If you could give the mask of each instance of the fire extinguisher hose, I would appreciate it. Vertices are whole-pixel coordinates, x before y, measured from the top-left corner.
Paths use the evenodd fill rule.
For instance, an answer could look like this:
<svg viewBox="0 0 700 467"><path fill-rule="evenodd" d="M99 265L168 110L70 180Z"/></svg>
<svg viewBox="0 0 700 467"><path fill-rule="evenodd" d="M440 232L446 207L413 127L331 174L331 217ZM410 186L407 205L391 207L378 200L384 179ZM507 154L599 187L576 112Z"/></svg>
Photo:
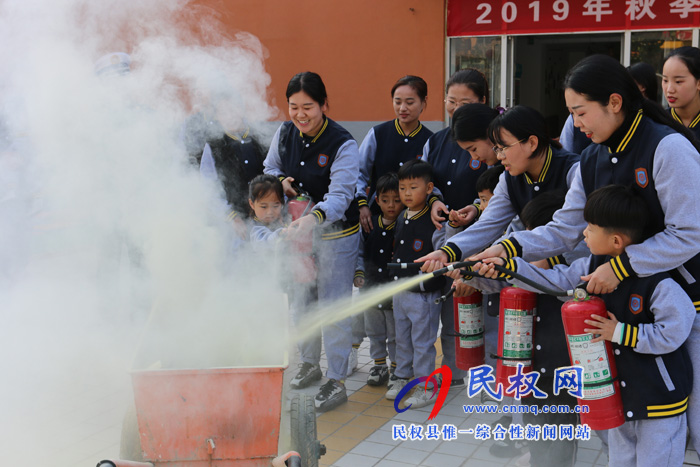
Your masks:
<svg viewBox="0 0 700 467"><path fill-rule="evenodd" d="M495 270L511 277L515 278L528 285L540 291L545 294L557 297L562 297L573 296L578 293L579 287L575 289L562 292L551 289L500 265L494 264ZM464 261L454 263L444 268L434 271L432 277L436 277L451 271L473 266L479 263L478 261ZM419 262L414 263L388 263L387 266L390 269L418 269L425 263ZM437 300L444 301L450 296L454 289L453 289ZM462 275L469 275L474 274L479 275L475 272L463 272ZM504 280L500 278L498 280Z"/></svg>

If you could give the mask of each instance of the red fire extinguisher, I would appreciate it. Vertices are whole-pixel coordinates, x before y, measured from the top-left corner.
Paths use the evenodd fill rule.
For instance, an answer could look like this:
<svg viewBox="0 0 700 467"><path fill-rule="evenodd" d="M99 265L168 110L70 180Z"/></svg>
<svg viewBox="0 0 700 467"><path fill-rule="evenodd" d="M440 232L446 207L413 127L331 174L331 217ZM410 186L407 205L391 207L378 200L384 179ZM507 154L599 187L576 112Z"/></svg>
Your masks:
<svg viewBox="0 0 700 467"><path fill-rule="evenodd" d="M496 383L502 384L505 396L514 397L515 392L505 392L511 384L508 380L508 376L516 375L518 363L523 365L522 373L532 372L533 366L532 357L533 359L534 320L537 298L537 294L517 287L506 287L500 291L499 325L498 349L496 378Z"/></svg>
<svg viewBox="0 0 700 467"><path fill-rule="evenodd" d="M477 291L468 296L460 297L453 297L454 317L454 324L456 332L455 341L455 354L456 366L460 369L467 371L472 368L481 365L485 364L484 325L484 313L482 305L483 299L481 292Z"/></svg>
<svg viewBox="0 0 700 467"><path fill-rule="evenodd" d="M316 281L316 267L314 258L312 253L313 247L312 235L305 238L297 238L292 241L291 248L294 257L290 265L294 279L298 283L310 283ZM288 201L286 206L293 222L294 221L310 213L314 205L310 197L305 195L301 195Z"/></svg>
<svg viewBox="0 0 700 467"><path fill-rule="evenodd" d="M589 326L583 322L595 314L607 317L606 307L604 301L597 297L590 297L581 289L576 289L576 299L566 302L562 308L562 318L572 365L583 366L583 399L578 399L578 405L583 406L588 406L590 412L581 411L581 423L589 425L590 429L601 430L614 428L622 425L625 421L612 346L609 341L603 341L591 343L594 335L583 330Z"/></svg>

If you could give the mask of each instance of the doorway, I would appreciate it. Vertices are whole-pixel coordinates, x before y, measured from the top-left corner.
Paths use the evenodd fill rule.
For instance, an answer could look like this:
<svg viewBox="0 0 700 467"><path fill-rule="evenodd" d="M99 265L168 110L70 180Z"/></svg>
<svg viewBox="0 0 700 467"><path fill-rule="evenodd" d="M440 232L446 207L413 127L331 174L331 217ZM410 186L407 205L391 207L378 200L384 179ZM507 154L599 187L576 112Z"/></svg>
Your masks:
<svg viewBox="0 0 700 467"><path fill-rule="evenodd" d="M562 85L566 74L572 66L585 57L594 54L606 54L621 60L622 41L623 35L619 33L611 34L580 34L513 36L514 56L512 73L513 85L513 105L522 104L538 109L545 118L552 136L558 136L568 115Z"/></svg>

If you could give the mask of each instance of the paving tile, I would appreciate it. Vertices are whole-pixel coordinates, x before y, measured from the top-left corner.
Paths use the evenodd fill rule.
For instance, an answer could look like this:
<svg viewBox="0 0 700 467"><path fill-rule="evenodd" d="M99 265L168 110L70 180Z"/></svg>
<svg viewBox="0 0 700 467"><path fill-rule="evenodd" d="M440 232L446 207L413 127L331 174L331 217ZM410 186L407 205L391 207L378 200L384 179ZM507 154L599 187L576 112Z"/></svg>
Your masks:
<svg viewBox="0 0 700 467"><path fill-rule="evenodd" d="M464 461L464 458L438 453L431 453L427 458L422 461L421 465L429 467L460 467Z"/></svg>
<svg viewBox="0 0 700 467"><path fill-rule="evenodd" d="M492 467L503 466L505 463L499 462L482 460L480 459L471 458L467 460L461 465L464 467Z"/></svg>
<svg viewBox="0 0 700 467"><path fill-rule="evenodd" d="M577 451L576 460L582 462L594 464L600 452L589 449L581 448L579 447Z"/></svg>
<svg viewBox="0 0 700 467"><path fill-rule="evenodd" d="M335 410L331 410L320 415L317 419L319 421L325 421L344 424L348 422L354 418L355 414L347 412L343 412Z"/></svg>
<svg viewBox="0 0 700 467"><path fill-rule="evenodd" d="M384 459L379 462L379 463L375 464L375 467L404 467L406 464L399 462L394 461L385 459Z"/></svg>
<svg viewBox="0 0 700 467"><path fill-rule="evenodd" d="M322 440L322 444L324 444L328 449L345 453L349 452L352 449L357 446L360 441L357 439L353 439L342 437L338 435L332 435Z"/></svg>
<svg viewBox="0 0 700 467"><path fill-rule="evenodd" d="M363 440L375 431L375 429L371 427L359 426L346 425L336 431L333 435L355 439Z"/></svg>
<svg viewBox="0 0 700 467"><path fill-rule="evenodd" d="M392 418L397 415L396 410L392 407L383 406L379 405L373 405L366 409L362 414L367 415L384 418Z"/></svg>
<svg viewBox="0 0 700 467"><path fill-rule="evenodd" d="M344 425L340 423L330 422L327 421L317 420L317 431L319 438L323 435L326 436L331 434Z"/></svg>
<svg viewBox="0 0 700 467"><path fill-rule="evenodd" d="M356 454L380 458L382 458L388 454L394 447L386 444L376 443L368 441L363 441L353 448L350 452Z"/></svg>
<svg viewBox="0 0 700 467"><path fill-rule="evenodd" d="M411 449L418 450L426 452L431 452L435 450L439 446L440 442L439 440L428 440L424 439L424 440L409 441L405 441L403 445Z"/></svg>
<svg viewBox="0 0 700 467"><path fill-rule="evenodd" d="M381 430L377 430L365 439L369 441L395 446L401 445L402 441L400 440L394 440L392 437L392 433L388 431Z"/></svg>
<svg viewBox="0 0 700 467"><path fill-rule="evenodd" d="M391 451L385 458L385 459L403 463L405 465L419 465L423 459L425 459L428 455L428 453L423 451L412 449L402 446L400 446Z"/></svg>
<svg viewBox="0 0 700 467"><path fill-rule="evenodd" d="M375 465L380 459L354 454L346 454L346 455L337 460L333 465L339 467L371 467Z"/></svg>
<svg viewBox="0 0 700 467"><path fill-rule="evenodd" d="M394 416L394 420L399 421L402 423L406 422L419 423L424 423L427 421L429 414L422 412L408 410L404 412L399 413Z"/></svg>
<svg viewBox="0 0 700 467"><path fill-rule="evenodd" d="M436 448L435 452L459 457L466 458L470 456L477 448L477 446L463 443L458 443L454 441L445 441Z"/></svg>
<svg viewBox="0 0 700 467"><path fill-rule="evenodd" d="M379 417L366 415L357 415L352 421L352 425L367 426L372 427L376 429L383 425L387 422L388 418L384 417Z"/></svg>
<svg viewBox="0 0 700 467"><path fill-rule="evenodd" d="M504 459L498 458L494 456L489 453L489 446L493 443L488 443L490 444L485 444L478 447L477 448L472 455L471 458L480 459L482 460L501 464L504 463Z"/></svg>
<svg viewBox="0 0 700 467"><path fill-rule="evenodd" d="M333 465L335 461L336 461L346 454L345 452L332 450L329 449L324 456L319 459L319 466L329 466Z"/></svg>
<svg viewBox="0 0 700 467"><path fill-rule="evenodd" d="M361 413L371 406L370 404L352 401L349 401L333 410L336 412L344 412L357 414Z"/></svg>
<svg viewBox="0 0 700 467"><path fill-rule="evenodd" d="M372 393L359 390L348 397L349 401L353 401L365 403L370 404L374 403L383 398L384 398L384 394L386 390L380 394L381 393Z"/></svg>

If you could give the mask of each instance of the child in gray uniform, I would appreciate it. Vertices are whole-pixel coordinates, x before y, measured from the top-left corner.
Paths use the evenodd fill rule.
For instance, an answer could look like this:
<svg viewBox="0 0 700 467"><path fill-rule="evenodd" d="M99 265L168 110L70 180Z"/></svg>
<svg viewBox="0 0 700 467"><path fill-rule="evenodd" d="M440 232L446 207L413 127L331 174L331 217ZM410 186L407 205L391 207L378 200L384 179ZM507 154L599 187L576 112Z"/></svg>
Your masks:
<svg viewBox="0 0 700 467"><path fill-rule="evenodd" d="M620 284L616 290L603 296L608 312L608 317L593 316L585 322L589 327L584 331L598 335L588 345L604 340L612 341L626 422L622 426L609 430L609 465L614 466L642 466L681 465L684 461L686 437L686 412L692 385L693 372L690 358L684 344L690 333L695 317L695 306L680 286L667 272L644 277L634 277ZM569 266L558 265L550 270L536 268L520 258L505 260L501 258L486 259L479 272L490 277L496 276L491 263L505 264L508 268L555 290L565 291L576 287L581 279L609 258L622 254L629 245L642 243L650 215L647 205L631 188L618 185L610 185L591 192L584 209L584 217L588 225L584 231L585 240L593 256L576 260ZM507 279L514 285L538 292L516 279Z"/></svg>

